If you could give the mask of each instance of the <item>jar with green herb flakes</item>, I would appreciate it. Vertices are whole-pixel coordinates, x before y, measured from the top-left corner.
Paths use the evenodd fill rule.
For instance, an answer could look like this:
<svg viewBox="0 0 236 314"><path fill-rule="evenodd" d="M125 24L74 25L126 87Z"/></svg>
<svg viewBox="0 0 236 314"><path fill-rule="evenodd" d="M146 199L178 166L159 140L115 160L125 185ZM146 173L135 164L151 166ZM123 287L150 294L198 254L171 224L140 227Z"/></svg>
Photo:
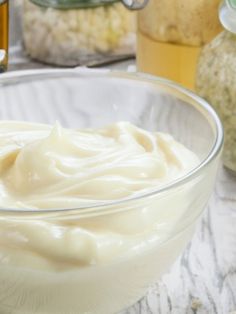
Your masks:
<svg viewBox="0 0 236 314"><path fill-rule="evenodd" d="M196 82L196 91L211 104L215 108L223 123L225 132L225 141L223 157L223 162L226 167L236 173L236 1L225 0L219 10L219 14L220 20L225 29L223 32L218 35L215 39L205 46L200 55L197 71Z"/></svg>

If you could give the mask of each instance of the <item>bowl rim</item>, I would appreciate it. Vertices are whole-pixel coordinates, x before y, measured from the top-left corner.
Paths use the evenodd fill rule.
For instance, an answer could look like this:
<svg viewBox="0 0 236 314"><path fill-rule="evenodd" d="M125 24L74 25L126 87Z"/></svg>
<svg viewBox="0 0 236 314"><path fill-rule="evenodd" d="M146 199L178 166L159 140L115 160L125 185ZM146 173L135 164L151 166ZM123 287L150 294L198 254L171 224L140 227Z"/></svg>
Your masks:
<svg viewBox="0 0 236 314"><path fill-rule="evenodd" d="M70 208L30 209L32 208L23 209L11 208L6 208L0 207L0 213L9 214L22 214L37 215L52 214L53 216L67 212L73 212L77 211L77 215L82 217L99 216L107 212L105 211L113 206L121 205L121 208L117 211L122 211L122 206L131 202L144 199L149 198L178 187L188 182L200 174L220 153L223 147L224 133L222 124L216 112L207 101L196 94L192 91L187 89L179 84L170 80L160 77L140 72L112 71L108 69L91 69L83 68L68 69L41 69L14 71L2 74L0 78L0 88L5 85L12 85L33 80L38 80L42 79L74 77L83 78L105 78L110 77L143 82L152 84L154 88L155 85L169 88L180 96L183 95L195 103L195 107L204 115L209 117L214 124L216 134L215 135L215 140L206 157L194 168L183 176L167 184L155 189L141 193L137 195L115 200L107 201L101 201L83 206L79 206Z"/></svg>

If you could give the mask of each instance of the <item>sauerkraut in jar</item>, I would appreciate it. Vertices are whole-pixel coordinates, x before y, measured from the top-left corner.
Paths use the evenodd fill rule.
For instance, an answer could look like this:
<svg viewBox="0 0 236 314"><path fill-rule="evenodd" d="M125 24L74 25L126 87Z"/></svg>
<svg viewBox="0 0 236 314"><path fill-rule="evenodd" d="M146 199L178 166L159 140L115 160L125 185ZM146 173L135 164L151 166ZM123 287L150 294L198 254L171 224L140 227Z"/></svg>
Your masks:
<svg viewBox="0 0 236 314"><path fill-rule="evenodd" d="M36 0L24 0L23 29L23 34L25 49L29 56L40 61L47 63L64 66L74 66L88 63L98 58L98 60L104 56L123 55L133 55L135 52L135 29L135 13L127 9L121 2L115 1L107 1L107 4L103 4L99 1L90 0L85 2L81 0L76 2L71 0L66 1Z"/></svg>

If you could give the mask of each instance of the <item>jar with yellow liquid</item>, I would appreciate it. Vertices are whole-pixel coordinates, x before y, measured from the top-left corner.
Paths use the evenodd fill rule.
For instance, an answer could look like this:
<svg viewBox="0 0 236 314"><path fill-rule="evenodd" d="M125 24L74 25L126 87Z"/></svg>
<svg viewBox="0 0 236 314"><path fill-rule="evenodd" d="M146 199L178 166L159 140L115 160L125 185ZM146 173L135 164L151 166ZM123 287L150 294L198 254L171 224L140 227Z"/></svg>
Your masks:
<svg viewBox="0 0 236 314"><path fill-rule="evenodd" d="M7 69L8 57L8 8L9 10L8 4L8 0L0 0L0 73L5 71Z"/></svg>
<svg viewBox="0 0 236 314"><path fill-rule="evenodd" d="M148 4L138 15L138 32L137 55L137 62L138 70L167 78L175 81L191 89L194 88L195 73L198 56L203 45L207 43L220 32L222 28L218 19L218 8L221 0L149 0Z"/></svg>

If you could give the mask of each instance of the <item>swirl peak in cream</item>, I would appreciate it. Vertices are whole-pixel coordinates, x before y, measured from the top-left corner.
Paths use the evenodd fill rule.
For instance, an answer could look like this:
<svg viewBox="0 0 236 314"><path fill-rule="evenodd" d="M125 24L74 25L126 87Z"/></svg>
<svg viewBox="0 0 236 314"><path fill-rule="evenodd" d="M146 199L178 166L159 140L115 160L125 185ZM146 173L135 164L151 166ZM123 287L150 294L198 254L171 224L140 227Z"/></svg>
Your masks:
<svg viewBox="0 0 236 314"><path fill-rule="evenodd" d="M24 208L66 208L103 201L120 199L135 195L139 193L168 183L187 173L199 163L198 158L190 151L182 145L174 140L172 136L163 133L146 131L126 122L119 122L100 129L63 129L58 122L53 126L26 122L4 121L0 123L0 193L2 201L1 206Z"/></svg>

